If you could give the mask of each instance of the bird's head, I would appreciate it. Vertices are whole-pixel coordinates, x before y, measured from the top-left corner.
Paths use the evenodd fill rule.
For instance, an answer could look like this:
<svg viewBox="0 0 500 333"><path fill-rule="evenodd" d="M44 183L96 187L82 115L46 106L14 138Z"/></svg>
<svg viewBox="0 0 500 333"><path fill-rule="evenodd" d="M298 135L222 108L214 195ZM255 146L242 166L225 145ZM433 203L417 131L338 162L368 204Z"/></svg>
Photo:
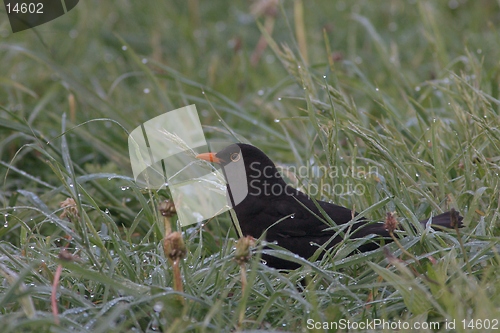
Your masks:
<svg viewBox="0 0 500 333"><path fill-rule="evenodd" d="M242 181L246 180L246 184L249 189L249 193L252 193L251 188L262 187L264 183L269 184L279 184L281 187L286 185L273 162L259 149L249 144L237 143L228 146L216 153L211 152L197 155L196 158L219 164L224 169L229 185L234 189L235 180Z"/></svg>

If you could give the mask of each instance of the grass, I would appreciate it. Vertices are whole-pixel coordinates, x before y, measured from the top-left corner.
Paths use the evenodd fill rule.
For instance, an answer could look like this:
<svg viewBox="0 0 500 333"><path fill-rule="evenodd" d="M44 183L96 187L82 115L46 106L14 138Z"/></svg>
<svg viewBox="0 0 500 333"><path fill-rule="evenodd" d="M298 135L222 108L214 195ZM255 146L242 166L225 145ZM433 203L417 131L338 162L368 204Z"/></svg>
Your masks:
<svg viewBox="0 0 500 333"><path fill-rule="evenodd" d="M228 1L211 3L192 0L184 4L169 2L82 2L65 16L30 31L12 34L5 19L0 25L0 164L3 225L0 229L0 320L3 332L122 332L337 331L310 323L350 321L355 324L379 319L394 323L441 323L424 331L484 331L500 318L499 245L499 185L500 137L499 96L498 3L491 1L388 1L286 2L263 11ZM234 140L234 135L263 149L286 171L287 176L316 198L352 207L371 220L383 220L387 212L394 212L401 222L400 249L395 243L370 253L347 255L367 240L348 240L319 262L308 262L274 247L269 252L305 264L295 271L279 272L261 263L262 243L258 243L246 268L247 286L242 289L240 267L234 260L235 232L226 213L201 226L180 227L173 216L172 227L182 232L188 252L180 263L184 292L174 290L174 273L163 251L164 221L157 208L170 195L165 191L145 191L135 186L128 159L127 134L137 126L161 113L196 103L209 140ZM409 227L422 219L454 207L464 216L465 229L444 231ZM72 211L59 205L69 197L77 205ZM57 321L50 296L56 295ZM335 177L315 170L337 170Z"/></svg>

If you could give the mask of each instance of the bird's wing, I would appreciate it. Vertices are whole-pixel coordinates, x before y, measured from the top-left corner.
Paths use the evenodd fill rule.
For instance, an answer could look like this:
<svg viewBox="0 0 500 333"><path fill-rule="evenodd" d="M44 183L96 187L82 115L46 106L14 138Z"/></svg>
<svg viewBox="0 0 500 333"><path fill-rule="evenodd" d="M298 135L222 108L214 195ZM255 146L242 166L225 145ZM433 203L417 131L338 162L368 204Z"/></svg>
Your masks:
<svg viewBox="0 0 500 333"><path fill-rule="evenodd" d="M300 191L294 190L293 195L282 196L280 199L275 201L271 208L267 213L276 218L276 221L287 216L290 216L277 224L268 232L274 233L282 237L299 237L303 236L318 237L330 236L334 234L334 230L324 230L330 227L326 219L313 201L306 195ZM317 201L318 204L327 215L338 225L349 222L353 216L353 212L347 208L322 201Z"/></svg>

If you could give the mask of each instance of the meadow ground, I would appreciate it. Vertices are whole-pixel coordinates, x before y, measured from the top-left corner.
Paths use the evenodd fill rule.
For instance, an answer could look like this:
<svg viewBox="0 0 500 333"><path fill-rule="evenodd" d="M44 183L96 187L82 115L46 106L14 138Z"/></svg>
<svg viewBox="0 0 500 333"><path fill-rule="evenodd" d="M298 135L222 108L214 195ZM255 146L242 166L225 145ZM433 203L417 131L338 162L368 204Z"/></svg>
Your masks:
<svg viewBox="0 0 500 333"><path fill-rule="evenodd" d="M500 7L496 1L302 1L265 2L201 1L81 1L70 13L35 29L12 34L4 12L0 27L0 190L2 221L0 228L0 319L2 332L193 332L272 331L313 332L359 330L393 331L397 329L442 332L496 331L500 329L499 231L500 93ZM305 264L300 269L282 273L261 264L262 242L257 242L252 259L241 267L234 260L235 233L226 213L203 225L180 227L172 216L172 227L181 231L188 251L179 266L183 289L174 288L174 271L163 252L164 220L157 208L169 196L168 190L146 191L136 186L131 171L126 138L131 130L153 117L189 104L196 104L208 139L251 142L269 154L289 178L316 198L354 208L372 221L382 221L390 211L401 221L400 242L366 254L347 255L367 240L347 240L319 262L309 263L277 249L279 255ZM447 231L410 228L418 220L454 208L464 216L465 229ZM76 202L71 210L60 205L69 198ZM246 288L242 288L242 267L246 267Z"/></svg>

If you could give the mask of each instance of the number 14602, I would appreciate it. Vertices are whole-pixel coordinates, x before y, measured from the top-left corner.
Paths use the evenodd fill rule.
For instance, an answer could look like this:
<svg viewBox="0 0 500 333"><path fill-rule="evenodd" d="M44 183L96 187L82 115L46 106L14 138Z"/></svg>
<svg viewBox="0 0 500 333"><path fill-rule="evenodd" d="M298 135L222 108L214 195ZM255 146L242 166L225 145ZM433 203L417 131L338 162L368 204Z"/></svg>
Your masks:
<svg viewBox="0 0 500 333"><path fill-rule="evenodd" d="M38 13L43 13L43 3L16 3L12 5L9 2L7 5L6 3L7 13Z"/></svg>

